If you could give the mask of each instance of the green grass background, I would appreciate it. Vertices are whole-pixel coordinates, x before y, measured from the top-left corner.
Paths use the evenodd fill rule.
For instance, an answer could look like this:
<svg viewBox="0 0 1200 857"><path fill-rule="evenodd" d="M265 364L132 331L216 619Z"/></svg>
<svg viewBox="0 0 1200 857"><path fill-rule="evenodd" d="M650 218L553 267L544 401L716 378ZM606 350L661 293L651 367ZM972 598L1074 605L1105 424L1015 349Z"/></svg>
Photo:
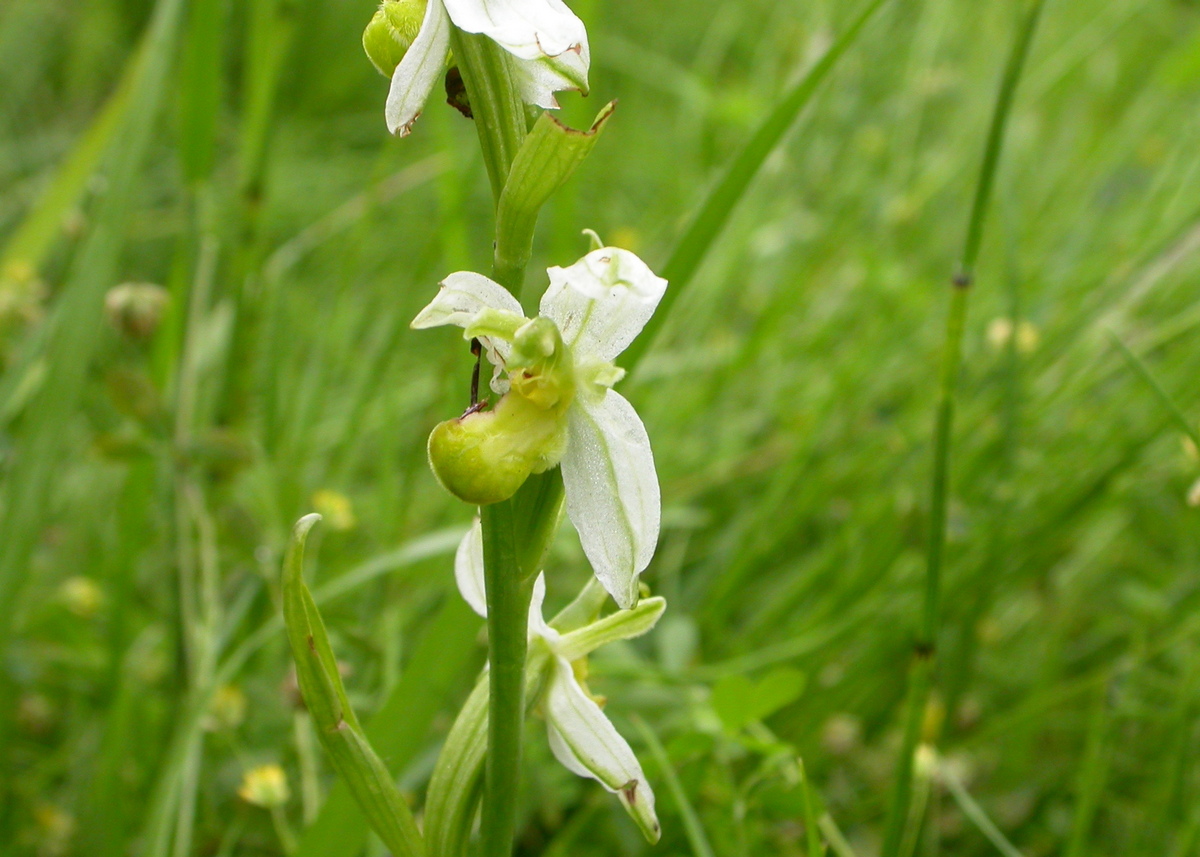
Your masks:
<svg viewBox="0 0 1200 857"><path fill-rule="evenodd" d="M276 611L280 557L292 521L341 494L354 518L326 514L312 571L316 587L339 587L323 609L361 719L389 713L373 734L405 790L419 796L438 746L483 657L478 622L453 595L450 550L471 512L438 489L423 458L429 428L464 407L471 359L456 335L406 328L446 272L488 268L491 234L488 186L471 124L432 101L410 139L389 139L382 120L386 87L357 44L373 5L359 0L252 0L237 2L7 0L0 9L0 658L0 854L280 855L280 826L300 837L300 854L351 854L363 822L328 796L332 776L287 685L289 662ZM943 321L993 102L1020 8L1010 0L893 0L852 47L746 195L637 372L621 387L646 419L664 491L664 537L645 581L671 605L654 636L593 658L590 682L639 753L657 792L665 839L651 852L608 794L555 765L536 720L529 726L522 855L805 855L800 756L841 854L876 854L893 769L909 655L920 612L937 372ZM1200 5L1182 0L1049 0L1011 115L967 328L954 446L938 689L925 721L940 762L916 789L927 820L913 854L993 855L970 799L1023 855L1194 855L1199 853L1200 495L1189 505L1200 461L1184 440L1200 418ZM543 266L569 263L586 251L585 226L660 266L712 182L799 73L819 57L858 9L839 0L579 0L593 48L592 97L564 97L564 118L581 127L607 99L620 105L594 155L542 216L529 290L540 293ZM159 282L172 293L166 319L149 342L125 339L104 319L103 295L121 281ZM293 795L279 819L236 796L244 771L265 762L284 765ZM552 603L564 603L589 573L573 533L563 526L548 572Z"/></svg>

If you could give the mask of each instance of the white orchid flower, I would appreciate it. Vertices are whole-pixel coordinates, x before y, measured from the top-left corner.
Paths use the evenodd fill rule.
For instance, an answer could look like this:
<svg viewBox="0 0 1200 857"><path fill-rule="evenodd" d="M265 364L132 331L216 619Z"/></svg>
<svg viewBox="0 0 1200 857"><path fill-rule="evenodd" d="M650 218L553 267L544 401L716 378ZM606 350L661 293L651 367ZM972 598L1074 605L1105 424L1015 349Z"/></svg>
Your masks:
<svg viewBox="0 0 1200 857"><path fill-rule="evenodd" d="M667 607L661 596L643 599L635 609L596 619L599 603L588 604L589 592L586 588L577 601L585 625L561 632L546 622L542 612L545 593L544 574L537 575L529 611L530 663L544 656L548 673L539 698L546 722L550 749L561 764L577 775L597 780L608 792L615 794L650 842L658 841L660 829L655 812L655 796L633 751L579 679L575 664L586 665L586 656L607 643L638 637L652 629ZM456 555L455 572L460 592L474 611L485 618L487 614L481 525L477 519L461 542Z"/></svg>
<svg viewBox="0 0 1200 857"><path fill-rule="evenodd" d="M440 481L460 498L480 505L506 499L532 474L561 464L567 511L598 579L623 609L637 603L638 577L654 555L660 528L661 496L646 428L630 403L611 387L625 374L611 362L629 345L650 318L667 287L633 252L602 246L568 268L548 268L550 284L541 300L539 317L527 320L517 299L497 283L476 273L454 273L445 279L436 298L411 323L417 329L446 325L463 326L465 339L478 338L495 370L490 386L502 397L491 412L471 412L440 425L430 437L430 460Z"/></svg>
<svg viewBox="0 0 1200 857"><path fill-rule="evenodd" d="M590 56L586 30L582 21L560 0L427 0L419 30L393 71L385 113L389 132L403 136L408 134L445 69L449 51L452 25L466 32L485 35L505 50L515 85L524 103L551 109L559 107L554 92L572 89L587 93ZM422 0L404 0L409 4L419 4ZM406 42L405 33L396 37Z"/></svg>

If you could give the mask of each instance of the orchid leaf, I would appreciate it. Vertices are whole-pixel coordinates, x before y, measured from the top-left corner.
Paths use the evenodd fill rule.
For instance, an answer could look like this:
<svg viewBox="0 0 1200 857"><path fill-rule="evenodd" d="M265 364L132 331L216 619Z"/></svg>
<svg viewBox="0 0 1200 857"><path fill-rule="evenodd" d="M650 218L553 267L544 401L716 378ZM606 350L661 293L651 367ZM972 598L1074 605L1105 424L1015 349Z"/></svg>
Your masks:
<svg viewBox="0 0 1200 857"><path fill-rule="evenodd" d="M371 747L349 703L323 621L302 574L306 537L321 516L313 514L304 517L296 524L284 563L283 604L286 628L296 666L298 685L321 742L372 827L396 857L423 857L424 846L412 815L385 766Z"/></svg>

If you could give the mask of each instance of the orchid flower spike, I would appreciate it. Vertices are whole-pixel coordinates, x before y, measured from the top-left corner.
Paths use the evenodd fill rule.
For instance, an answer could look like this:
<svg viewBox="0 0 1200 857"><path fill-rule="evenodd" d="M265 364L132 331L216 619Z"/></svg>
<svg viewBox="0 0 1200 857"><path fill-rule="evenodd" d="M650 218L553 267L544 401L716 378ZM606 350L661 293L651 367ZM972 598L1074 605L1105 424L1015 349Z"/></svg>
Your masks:
<svg viewBox="0 0 1200 857"><path fill-rule="evenodd" d="M469 33L485 35L503 48L517 90L524 103L550 109L559 107L554 92L572 89L587 93L590 56L585 25L561 0L384 0L364 34L364 48L381 72L392 77L385 113L389 132L403 136L409 134L432 90L444 73L450 49L451 25Z"/></svg>
<svg viewBox="0 0 1200 857"><path fill-rule="evenodd" d="M612 362L632 341L651 317L667 286L633 252L602 246L568 268L552 267L538 318L526 319L518 300L500 285L477 273L461 272L446 277L436 298L411 322L414 329L456 324L464 329L464 338L479 340L495 370L490 387L502 397L492 410L475 410L436 427L429 442L430 462L441 483L462 500L480 505L507 500L529 476L561 464L568 513L598 579L623 609L635 605L638 595L638 576L648 565L657 545L661 513L660 490L649 440L643 423L630 403L611 387L625 374Z"/></svg>
<svg viewBox="0 0 1200 857"><path fill-rule="evenodd" d="M544 574L539 574L534 585L528 620L531 662L540 655L546 656L548 673L539 701L545 717L551 751L561 764L579 776L595 779L619 800L651 844L657 841L661 832L655 812L655 796L633 751L580 679L580 674L586 674L586 656L607 643L639 637L653 628L667 607L663 597L644 598L635 609L597 618L602 601L596 600L591 589L601 590L591 582L574 603L548 624L542 615L545 592ZM461 542L456 555L455 572L460 592L475 612L486 618L485 578L481 527L478 518ZM574 621L565 621L567 614L574 614Z"/></svg>

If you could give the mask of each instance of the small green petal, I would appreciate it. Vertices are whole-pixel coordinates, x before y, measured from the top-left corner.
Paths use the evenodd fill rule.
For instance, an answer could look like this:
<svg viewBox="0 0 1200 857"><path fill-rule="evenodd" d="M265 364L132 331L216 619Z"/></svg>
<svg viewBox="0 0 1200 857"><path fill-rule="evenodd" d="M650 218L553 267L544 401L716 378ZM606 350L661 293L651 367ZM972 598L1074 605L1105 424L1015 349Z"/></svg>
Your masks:
<svg viewBox="0 0 1200 857"><path fill-rule="evenodd" d="M585 626L564 634L554 646L556 654L573 662L610 643L637 637L649 632L656 624L666 608L666 601L661 597L641 599L636 606L628 610L621 610Z"/></svg>

